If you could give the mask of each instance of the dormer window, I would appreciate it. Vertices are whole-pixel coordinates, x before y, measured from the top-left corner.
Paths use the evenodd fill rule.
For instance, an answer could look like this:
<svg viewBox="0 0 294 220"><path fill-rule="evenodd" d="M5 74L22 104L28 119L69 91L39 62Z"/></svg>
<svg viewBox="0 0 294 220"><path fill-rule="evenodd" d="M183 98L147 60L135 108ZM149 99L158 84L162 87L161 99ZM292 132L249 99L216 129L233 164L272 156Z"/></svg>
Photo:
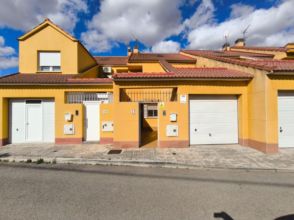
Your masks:
<svg viewBox="0 0 294 220"><path fill-rule="evenodd" d="M61 70L61 57L60 52L55 52L41 51L43 52L38 52L39 66L39 71L42 72L60 72Z"/></svg>

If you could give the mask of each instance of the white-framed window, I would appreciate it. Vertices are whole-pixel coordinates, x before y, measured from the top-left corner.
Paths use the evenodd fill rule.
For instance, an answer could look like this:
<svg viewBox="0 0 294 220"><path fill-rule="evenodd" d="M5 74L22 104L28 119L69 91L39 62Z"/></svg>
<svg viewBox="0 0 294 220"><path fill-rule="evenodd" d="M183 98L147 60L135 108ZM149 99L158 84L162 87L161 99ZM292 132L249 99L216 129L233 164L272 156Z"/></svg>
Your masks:
<svg viewBox="0 0 294 220"><path fill-rule="evenodd" d="M38 52L38 59L39 65L38 70L42 72L60 72L61 70L61 56L60 52L43 51L39 51L41 52Z"/></svg>
<svg viewBox="0 0 294 220"><path fill-rule="evenodd" d="M157 118L158 116L158 110L157 103L150 103L148 104L144 104L144 118Z"/></svg>

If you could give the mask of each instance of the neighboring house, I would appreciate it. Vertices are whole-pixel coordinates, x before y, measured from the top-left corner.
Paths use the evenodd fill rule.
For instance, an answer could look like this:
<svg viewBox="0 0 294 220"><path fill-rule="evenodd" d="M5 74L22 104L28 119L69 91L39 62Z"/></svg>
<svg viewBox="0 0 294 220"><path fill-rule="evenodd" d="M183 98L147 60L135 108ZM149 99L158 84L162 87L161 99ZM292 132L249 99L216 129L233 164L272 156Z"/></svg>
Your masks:
<svg viewBox="0 0 294 220"><path fill-rule="evenodd" d="M226 45L222 51L184 50L176 54L139 53L138 48L129 49L127 57L96 57L91 55L80 42L47 19L31 31L19 38L19 73L0 78L0 145L11 143L48 143L66 144L88 142L113 143L117 147L186 147L199 144L237 144L252 147L266 153L275 153L282 147L294 147L294 54L294 44L289 44L284 47L247 47L242 39L237 40L235 46Z"/></svg>

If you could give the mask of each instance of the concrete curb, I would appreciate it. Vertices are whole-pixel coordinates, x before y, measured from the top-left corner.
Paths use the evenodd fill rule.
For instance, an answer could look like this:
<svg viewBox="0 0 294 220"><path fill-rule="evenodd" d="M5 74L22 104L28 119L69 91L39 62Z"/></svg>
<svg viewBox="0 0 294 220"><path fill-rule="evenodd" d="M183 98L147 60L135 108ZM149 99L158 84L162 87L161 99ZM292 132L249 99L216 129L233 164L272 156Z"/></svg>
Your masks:
<svg viewBox="0 0 294 220"><path fill-rule="evenodd" d="M213 166L201 166L193 164L187 164L171 162L156 161L150 160L112 160L77 158L44 157L37 157L37 156L25 158L20 156L10 157L0 158L0 162L31 163L37 163L41 160L41 163L60 164L66 164L89 165L94 165L117 166L126 166L149 167L171 168L188 169L202 169L225 170L231 170L254 171L261 171L282 172L294 172L294 169L280 168L270 168L248 167L231 167L221 166L217 167Z"/></svg>

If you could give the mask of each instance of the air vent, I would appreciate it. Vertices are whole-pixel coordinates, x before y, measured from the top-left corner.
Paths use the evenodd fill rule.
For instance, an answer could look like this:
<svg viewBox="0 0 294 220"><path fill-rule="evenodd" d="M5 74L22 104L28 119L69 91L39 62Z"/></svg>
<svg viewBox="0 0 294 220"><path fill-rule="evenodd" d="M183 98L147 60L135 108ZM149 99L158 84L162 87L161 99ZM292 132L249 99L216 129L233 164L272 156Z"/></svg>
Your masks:
<svg viewBox="0 0 294 220"><path fill-rule="evenodd" d="M121 154L122 150L118 149L112 149L114 150L109 150L108 154Z"/></svg>

